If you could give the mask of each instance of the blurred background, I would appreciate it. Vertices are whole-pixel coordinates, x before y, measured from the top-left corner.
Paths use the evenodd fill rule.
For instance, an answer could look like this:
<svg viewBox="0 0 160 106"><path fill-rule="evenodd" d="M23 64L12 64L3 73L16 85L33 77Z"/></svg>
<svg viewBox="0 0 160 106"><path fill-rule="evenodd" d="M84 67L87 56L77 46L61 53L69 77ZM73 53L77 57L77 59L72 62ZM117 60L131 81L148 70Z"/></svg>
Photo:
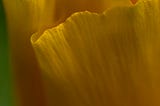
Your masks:
<svg viewBox="0 0 160 106"><path fill-rule="evenodd" d="M9 58L8 43L7 37L6 24L4 10L2 3L2 0L0 0L0 106L14 106L13 104L13 100L14 96L13 98L12 86L11 73L10 69L9 60L8 60Z"/></svg>

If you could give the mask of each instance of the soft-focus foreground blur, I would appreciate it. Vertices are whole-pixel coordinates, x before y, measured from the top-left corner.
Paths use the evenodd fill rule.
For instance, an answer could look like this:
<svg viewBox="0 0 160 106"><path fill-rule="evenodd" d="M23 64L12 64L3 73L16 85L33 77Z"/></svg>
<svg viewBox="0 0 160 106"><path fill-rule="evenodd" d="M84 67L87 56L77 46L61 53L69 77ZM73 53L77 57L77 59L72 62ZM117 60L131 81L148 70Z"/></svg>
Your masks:
<svg viewBox="0 0 160 106"><path fill-rule="evenodd" d="M2 24L1 31L2 35L0 40L2 41L1 47L2 55L1 63L2 67L1 72L1 92L2 96L0 97L2 106L12 106L12 100L16 106L159 106L160 84L159 85L160 77L159 67L160 60L159 56L160 50L159 46L160 34L160 15L159 0L75 0L7 0L3 0L3 4L5 11L5 18L3 9L1 7L1 20ZM8 43L10 52L8 54ZM13 93L11 90L11 85L15 85L12 87ZM7 24L7 34L5 27ZM9 100L8 104L4 101ZM11 68L9 64L9 60L11 64ZM6 24L4 23L6 19Z"/></svg>

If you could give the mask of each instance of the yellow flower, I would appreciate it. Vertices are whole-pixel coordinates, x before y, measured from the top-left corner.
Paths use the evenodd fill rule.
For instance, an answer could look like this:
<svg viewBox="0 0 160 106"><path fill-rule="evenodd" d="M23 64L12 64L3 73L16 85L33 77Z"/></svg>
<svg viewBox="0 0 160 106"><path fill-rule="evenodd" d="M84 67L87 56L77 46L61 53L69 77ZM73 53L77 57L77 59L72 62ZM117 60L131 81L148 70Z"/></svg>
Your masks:
<svg viewBox="0 0 160 106"><path fill-rule="evenodd" d="M102 0L98 1L90 0L79 0L75 2L70 0L68 1L62 0L20 0L10 1L4 0L6 11L8 18L8 26L11 44L12 58L14 68L14 72L17 78L19 92L22 103L19 105L26 106L107 106L159 106L160 90L160 77L159 67L160 60L159 55L160 51L159 47L160 33L160 21L159 17L160 11L159 0L143 0L134 5L131 4L129 0L111 2L111 0ZM37 61L30 43L28 42L32 33L31 42L36 54L40 67L37 66ZM83 11L88 10L92 12L76 12L79 11ZM73 12L74 14L65 21L66 18L72 14ZM132 0L132 4L136 2L136 0ZM42 71L42 77L41 75L40 68ZM107 8L115 7L111 9Z"/></svg>

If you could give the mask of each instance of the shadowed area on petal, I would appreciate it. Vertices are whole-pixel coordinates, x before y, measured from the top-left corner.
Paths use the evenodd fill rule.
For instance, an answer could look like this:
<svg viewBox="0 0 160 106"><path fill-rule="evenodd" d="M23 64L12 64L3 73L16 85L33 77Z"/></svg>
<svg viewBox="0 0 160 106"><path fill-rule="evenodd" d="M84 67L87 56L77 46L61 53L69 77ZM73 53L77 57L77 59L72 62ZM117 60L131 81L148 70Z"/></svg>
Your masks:
<svg viewBox="0 0 160 106"><path fill-rule="evenodd" d="M55 0L55 9L54 13L56 25L57 25L62 22L73 13L76 12L82 11L86 11L86 10L88 11L100 13L104 11L106 9L117 6L118 5L130 5L130 0L74 0L76 1L70 0Z"/></svg>
<svg viewBox="0 0 160 106"><path fill-rule="evenodd" d="M41 36L37 38L35 33L32 37L31 41L43 72L49 80L48 91L50 103L58 106L130 106L156 106L160 105L159 99L160 97L160 83L159 85L160 77L159 67L160 59L159 55L160 51L159 45L160 36L159 27L160 29L159 2L145 1L146 2L141 2L132 7L118 7L110 10L101 15L88 12L84 12L76 13L69 18L66 22L54 28L46 30Z"/></svg>

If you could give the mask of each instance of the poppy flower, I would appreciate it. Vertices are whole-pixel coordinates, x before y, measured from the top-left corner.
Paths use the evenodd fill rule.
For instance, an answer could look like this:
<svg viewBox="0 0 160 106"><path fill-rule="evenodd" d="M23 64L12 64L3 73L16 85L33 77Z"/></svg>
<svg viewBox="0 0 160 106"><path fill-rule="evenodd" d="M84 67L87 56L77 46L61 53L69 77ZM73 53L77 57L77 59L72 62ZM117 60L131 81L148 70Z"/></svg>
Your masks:
<svg viewBox="0 0 160 106"><path fill-rule="evenodd" d="M160 52L159 45L160 31L159 33L160 23L159 15L160 13L159 0L143 0L136 3L136 1L132 0L132 5L130 1L112 2L108 1L92 1L93 3L89 0L85 1L85 0L73 2L64 0L60 1L43 0L39 1L35 0L20 0L10 1L4 0L8 23L8 29L10 37L10 43L13 67L16 78L18 96L22 106L26 106L30 105L37 106L105 106L109 105L118 106L156 106L160 105L159 99L160 91L159 76L160 62L159 54Z"/></svg>

